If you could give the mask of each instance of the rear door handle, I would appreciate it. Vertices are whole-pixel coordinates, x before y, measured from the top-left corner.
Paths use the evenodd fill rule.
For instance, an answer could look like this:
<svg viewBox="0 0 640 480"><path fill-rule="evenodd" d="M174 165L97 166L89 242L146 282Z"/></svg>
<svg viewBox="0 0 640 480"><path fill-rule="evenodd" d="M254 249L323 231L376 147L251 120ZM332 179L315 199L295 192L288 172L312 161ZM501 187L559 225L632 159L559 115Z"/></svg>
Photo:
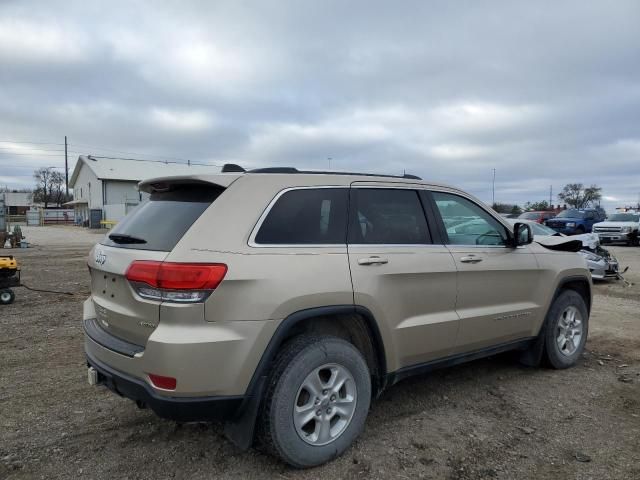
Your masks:
<svg viewBox="0 0 640 480"><path fill-rule="evenodd" d="M482 258L474 255L468 255L470 256L465 256L460 258L460 261L463 263L478 263L482 261Z"/></svg>
<svg viewBox="0 0 640 480"><path fill-rule="evenodd" d="M375 265L386 264L388 263L388 259L380 257L374 256L371 257L358 259L358 264L361 265Z"/></svg>

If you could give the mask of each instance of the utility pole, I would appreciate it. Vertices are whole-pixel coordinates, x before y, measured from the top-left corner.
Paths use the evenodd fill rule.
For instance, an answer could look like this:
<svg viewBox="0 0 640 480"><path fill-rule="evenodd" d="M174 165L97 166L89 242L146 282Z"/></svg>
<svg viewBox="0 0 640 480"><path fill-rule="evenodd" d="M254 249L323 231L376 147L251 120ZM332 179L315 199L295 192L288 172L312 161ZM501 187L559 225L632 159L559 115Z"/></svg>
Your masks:
<svg viewBox="0 0 640 480"><path fill-rule="evenodd" d="M551 210L552 204L552 185L550 185L549 198L549 207Z"/></svg>
<svg viewBox="0 0 640 480"><path fill-rule="evenodd" d="M493 168L493 172L492 191L492 209L495 204L495 182L496 170L497 169Z"/></svg>
<svg viewBox="0 0 640 480"><path fill-rule="evenodd" d="M328 157L328 170L331 170L331 162L332 158L330 157Z"/></svg>
<svg viewBox="0 0 640 480"><path fill-rule="evenodd" d="M68 168L67 141L67 137L66 134L64 138L65 156L65 191L66 195L65 197L65 201L68 201L69 194L68 175Z"/></svg>

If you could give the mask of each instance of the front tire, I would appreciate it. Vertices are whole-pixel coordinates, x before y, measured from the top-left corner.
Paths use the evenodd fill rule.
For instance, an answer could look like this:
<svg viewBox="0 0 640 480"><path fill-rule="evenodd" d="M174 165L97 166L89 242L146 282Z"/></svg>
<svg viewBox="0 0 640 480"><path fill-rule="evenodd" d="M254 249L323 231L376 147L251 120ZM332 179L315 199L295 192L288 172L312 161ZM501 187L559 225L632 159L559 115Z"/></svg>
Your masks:
<svg viewBox="0 0 640 480"><path fill-rule="evenodd" d="M545 358L551 367L557 369L569 368L575 364L584 350L588 334L588 326L589 314L584 300L580 294L573 290L565 290L557 296L550 308L546 319L545 342Z"/></svg>
<svg viewBox="0 0 640 480"><path fill-rule="evenodd" d="M10 289L3 289L5 290L0 290L0 304L5 305L7 305L13 303L15 299L15 295L13 291Z"/></svg>
<svg viewBox="0 0 640 480"><path fill-rule="evenodd" d="M259 417L261 441L267 449L287 463L298 468L307 468L322 464L342 454L363 431L371 400L371 379L369 370L361 353L350 343L339 338L328 336L300 336L288 343L275 362Z"/></svg>

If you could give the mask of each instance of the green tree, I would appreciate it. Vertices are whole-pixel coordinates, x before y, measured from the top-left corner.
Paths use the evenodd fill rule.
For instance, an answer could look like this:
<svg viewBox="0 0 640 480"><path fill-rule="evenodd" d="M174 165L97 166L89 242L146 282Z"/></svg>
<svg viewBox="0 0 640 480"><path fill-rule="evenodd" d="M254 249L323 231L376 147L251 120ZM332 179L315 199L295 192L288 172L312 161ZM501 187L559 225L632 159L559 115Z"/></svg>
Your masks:
<svg viewBox="0 0 640 480"><path fill-rule="evenodd" d="M545 211L550 209L548 202L543 200L544 201L534 202L526 202L523 208L527 211Z"/></svg>
<svg viewBox="0 0 640 480"><path fill-rule="evenodd" d="M492 205L492 207L496 212L505 214L512 213L521 213L521 210L519 206L511 204L497 203L497 202Z"/></svg>
<svg viewBox="0 0 640 480"><path fill-rule="evenodd" d="M574 208L584 208L595 205L602 197L601 191L602 189L596 185L592 185L588 187L584 187L584 185L580 183L572 183L564 186L562 191L558 195L558 197L561 201Z"/></svg>

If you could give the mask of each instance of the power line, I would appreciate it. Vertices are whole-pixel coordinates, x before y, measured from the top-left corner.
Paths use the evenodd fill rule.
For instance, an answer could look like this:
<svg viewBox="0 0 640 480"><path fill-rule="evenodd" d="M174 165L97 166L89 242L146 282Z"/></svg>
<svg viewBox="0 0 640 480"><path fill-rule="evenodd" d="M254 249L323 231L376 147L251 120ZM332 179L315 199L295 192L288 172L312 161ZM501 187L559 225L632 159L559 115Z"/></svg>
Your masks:
<svg viewBox="0 0 640 480"><path fill-rule="evenodd" d="M24 141L4 140L0 140L0 143L4 143L23 144L30 144L51 145L58 145L62 146L65 144L61 143L43 142L34 142Z"/></svg>
<svg viewBox="0 0 640 480"><path fill-rule="evenodd" d="M128 155L139 156L154 157L161 160L146 158L129 158L104 156L93 156L96 158L110 158L123 160L140 161L146 161L160 163L170 163L222 167L218 164L196 162L190 159L160 155L156 154L125 151L109 148L80 143L68 143L67 146L72 146L83 147L92 150L100 150ZM0 153L3 153L12 156L53 157L62 157L66 154L63 149L50 149L35 147L26 147L31 151L27 152L14 152L6 151L10 148L1 144L4 143L38 145L52 145L65 147L65 143L28 141L0 140ZM67 150L69 154L85 155L87 152L72 150ZM58 153L40 153L42 152L60 152Z"/></svg>
<svg viewBox="0 0 640 480"><path fill-rule="evenodd" d="M11 166L12 169L26 169L43 168L36 165L18 165L14 166ZM62 166L52 166L50 167L44 167L47 168L65 168ZM5 159L0 159L1 160L7 160Z"/></svg>
<svg viewBox="0 0 640 480"><path fill-rule="evenodd" d="M20 148L19 152L26 151L35 151L54 152L64 152L64 150L60 149L36 148L38 147L23 147L21 148ZM8 150L13 151L16 149L6 146L0 145L0 149L3 150Z"/></svg>
<svg viewBox="0 0 640 480"><path fill-rule="evenodd" d="M19 153L0 151L0 153L7 155L14 156L23 156L40 157L47 156L58 157L62 157L64 156L64 152L58 153L35 153L37 152L31 153L22 153L24 152Z"/></svg>
<svg viewBox="0 0 640 480"><path fill-rule="evenodd" d="M69 146L76 146L85 147L89 148L93 150L102 150L129 155L136 155L156 157L160 158L164 158L172 160L177 160L187 162L191 160L187 159L181 158L161 155L155 154L136 152L131 152L118 150L105 147L94 146L86 144L76 143L70 143Z"/></svg>
<svg viewBox="0 0 640 480"><path fill-rule="evenodd" d="M133 158L113 157L103 156L89 155L90 158L101 159L107 159L131 161L150 162L166 164L191 165L205 166L209 166L222 167L222 165L210 163L201 163L190 161L181 162L173 161L158 160L139 158Z"/></svg>

